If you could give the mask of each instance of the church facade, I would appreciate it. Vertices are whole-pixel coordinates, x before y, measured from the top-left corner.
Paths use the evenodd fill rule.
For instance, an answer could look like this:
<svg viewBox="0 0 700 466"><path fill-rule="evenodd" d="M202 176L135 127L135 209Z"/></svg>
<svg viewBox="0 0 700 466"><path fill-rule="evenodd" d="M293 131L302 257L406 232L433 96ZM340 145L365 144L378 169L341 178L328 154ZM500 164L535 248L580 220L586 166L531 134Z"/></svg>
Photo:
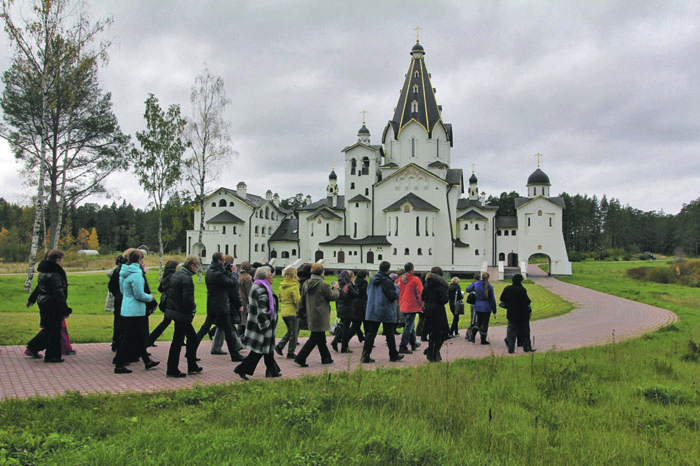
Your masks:
<svg viewBox="0 0 700 466"><path fill-rule="evenodd" d="M199 230L187 231L187 253L201 255L204 263L214 250L233 255L237 263L243 260L265 262L275 258L275 266L285 266L296 261L313 262L321 260L328 269L348 268L374 270L383 259L398 267L410 260L419 272L438 265L450 274L480 271L490 266L526 267L528 259L537 253L549 259L549 272L554 275L570 275L571 271L562 234L562 212L565 202L559 197L550 197L550 178L538 167L527 179L527 196L515 200L516 216L497 216L497 207L486 204L484 193L479 193L477 177L473 172L465 185L463 169L451 167L452 125L443 121L425 61L425 50L417 41L411 51L411 60L394 114L383 130L381 144L373 145L364 121L355 143L342 149L345 160L343 189L334 170L330 173L325 197L314 202L307 196L305 205L293 211L281 209L278 196L268 191L264 197L248 194L245 183L240 182L235 190L221 187L205 201L205 229L199 242ZM195 225L199 224L199 209L194 210Z"/></svg>

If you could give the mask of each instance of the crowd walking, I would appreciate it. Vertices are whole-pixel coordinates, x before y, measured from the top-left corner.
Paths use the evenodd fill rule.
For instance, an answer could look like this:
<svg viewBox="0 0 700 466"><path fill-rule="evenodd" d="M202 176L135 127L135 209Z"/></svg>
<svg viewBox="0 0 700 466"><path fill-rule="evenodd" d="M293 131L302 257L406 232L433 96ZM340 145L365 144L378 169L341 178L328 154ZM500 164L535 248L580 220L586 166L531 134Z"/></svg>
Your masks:
<svg viewBox="0 0 700 466"><path fill-rule="evenodd" d="M129 249L115 259L115 266L107 275L108 298L105 307L114 313L112 345L114 374L133 373L132 363L142 360L145 370L155 369L160 363L152 358L149 352L170 325L174 327L167 358L166 377L179 378L201 374L205 369L197 352L206 334L213 338L211 356L229 355L234 373L244 380L250 380L262 358L267 378L281 377L282 371L275 358L275 353L304 368L318 361L312 355L317 348L321 365L335 364L327 340L334 302L337 318L330 347L337 353L351 354L351 340L356 336L361 346L360 361L365 364L375 363L372 357L380 330L385 340L390 362L399 362L422 346L421 340L428 342L422 354L431 362L442 362L442 348L447 340L459 335L460 316L465 314L465 292L471 313L465 338L473 343L478 332L481 344L488 345L489 317L497 312L496 295L488 273L477 274L465 290L461 289L459 276L448 280L440 266L418 275L412 262L407 262L393 274L389 261L382 261L376 271L344 269L338 275L338 283L324 280L325 268L320 262L282 269L283 281L273 290L275 269L267 264L242 262L239 269L233 262L233 257L217 252L212 255L204 277L207 295L205 321L196 333L193 324L197 311L194 278L201 268L198 256L187 256L182 264L172 261L166 263L158 287L160 303L152 296L146 276L143 250ZM27 343L25 354L33 358L44 358L44 362L63 362L62 355L75 353L70 346L65 319L73 312L68 305L68 280L63 266L64 255L59 251L49 251L39 265L37 284L26 305L39 304L41 331ZM506 309L508 322L505 344L509 354L519 345L526 352L534 351L530 334L531 302L523 283L523 275L517 274L501 293L499 306ZM157 307L164 314L158 325L149 334L149 316ZM287 332L277 341L277 326L281 319ZM309 336L299 348L299 329L308 330ZM181 371L179 363L183 345L185 349L186 371ZM448 308L453 322L448 321Z"/></svg>

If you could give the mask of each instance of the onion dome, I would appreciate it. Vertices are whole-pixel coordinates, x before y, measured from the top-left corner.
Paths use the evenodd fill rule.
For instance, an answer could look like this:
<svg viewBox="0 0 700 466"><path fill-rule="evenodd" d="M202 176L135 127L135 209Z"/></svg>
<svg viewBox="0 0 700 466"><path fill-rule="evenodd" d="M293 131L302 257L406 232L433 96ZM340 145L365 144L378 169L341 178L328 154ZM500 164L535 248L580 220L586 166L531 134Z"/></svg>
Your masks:
<svg viewBox="0 0 700 466"><path fill-rule="evenodd" d="M477 184L478 181L477 178L473 172L469 179L469 183L472 184Z"/></svg>
<svg viewBox="0 0 700 466"><path fill-rule="evenodd" d="M370 135L370 133L367 127L366 127L364 123L360 129L359 128L358 135Z"/></svg>
<svg viewBox="0 0 700 466"><path fill-rule="evenodd" d="M329 175L329 180L337 180L337 175L333 169Z"/></svg>
<svg viewBox="0 0 700 466"><path fill-rule="evenodd" d="M551 184L548 175L539 168L537 168L529 177L527 181L527 185L545 185L550 186Z"/></svg>

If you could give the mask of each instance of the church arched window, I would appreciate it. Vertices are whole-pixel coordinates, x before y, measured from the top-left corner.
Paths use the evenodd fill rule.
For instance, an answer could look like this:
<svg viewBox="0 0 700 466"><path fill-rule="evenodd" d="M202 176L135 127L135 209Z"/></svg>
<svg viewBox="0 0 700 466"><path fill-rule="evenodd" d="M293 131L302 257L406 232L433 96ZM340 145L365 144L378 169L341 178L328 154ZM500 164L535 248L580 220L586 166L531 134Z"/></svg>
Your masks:
<svg viewBox="0 0 700 466"><path fill-rule="evenodd" d="M418 94L419 89L417 84L416 83L413 87L413 92L414 94Z"/></svg>
<svg viewBox="0 0 700 466"><path fill-rule="evenodd" d="M369 170L370 162L369 157L364 157L362 160L362 175L367 175L369 174Z"/></svg>
<svg viewBox="0 0 700 466"><path fill-rule="evenodd" d="M351 170L350 174L353 175L356 173L356 169L357 163L356 159L352 158L354 159L351 159Z"/></svg>
<svg viewBox="0 0 700 466"><path fill-rule="evenodd" d="M225 207L227 204L227 203L225 199L221 199L219 202L219 206L221 207Z"/></svg>
<svg viewBox="0 0 700 466"><path fill-rule="evenodd" d="M355 189L355 183L353 182L351 182L350 189L353 190Z"/></svg>
<svg viewBox="0 0 700 466"><path fill-rule="evenodd" d="M419 78L420 76L420 75L419 71L415 71L414 74L414 78Z"/></svg>
<svg viewBox="0 0 700 466"><path fill-rule="evenodd" d="M411 138L411 152L412 152L411 156L414 157L415 157L416 153L415 155L416 142L415 138Z"/></svg>
<svg viewBox="0 0 700 466"><path fill-rule="evenodd" d="M418 103L417 101L413 101L411 104L411 112L414 113L418 113Z"/></svg>

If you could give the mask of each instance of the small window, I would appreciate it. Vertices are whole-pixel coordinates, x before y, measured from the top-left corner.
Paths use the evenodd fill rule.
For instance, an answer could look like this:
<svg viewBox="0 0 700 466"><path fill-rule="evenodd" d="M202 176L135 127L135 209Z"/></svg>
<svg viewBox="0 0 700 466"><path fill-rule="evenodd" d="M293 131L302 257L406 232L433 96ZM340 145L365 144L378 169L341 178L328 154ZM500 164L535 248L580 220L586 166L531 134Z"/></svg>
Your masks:
<svg viewBox="0 0 700 466"><path fill-rule="evenodd" d="M528 222L527 223L529 228L531 225L531 218L528 218Z"/></svg>
<svg viewBox="0 0 700 466"><path fill-rule="evenodd" d="M550 216L549 221L549 227L552 227L552 219Z"/></svg>
<svg viewBox="0 0 700 466"><path fill-rule="evenodd" d="M292 249L291 254L294 256L296 256L297 252L296 254L296 249Z"/></svg>
<svg viewBox="0 0 700 466"><path fill-rule="evenodd" d="M538 216L542 216L543 215L543 211L542 210L538 210L537 216L538 214Z"/></svg>
<svg viewBox="0 0 700 466"><path fill-rule="evenodd" d="M397 248L393 248L393 255L397 255Z"/></svg>
<svg viewBox="0 0 700 466"><path fill-rule="evenodd" d="M428 255L432 255L432 248L429 248L429 250Z"/></svg>
<svg viewBox="0 0 700 466"><path fill-rule="evenodd" d="M419 78L420 76L420 75L419 71L415 71L414 74L414 78Z"/></svg>
<svg viewBox="0 0 700 466"><path fill-rule="evenodd" d="M418 94L419 89L417 84L416 83L413 87L413 92L414 94Z"/></svg>
<svg viewBox="0 0 700 466"><path fill-rule="evenodd" d="M212 202L212 205L210 206L215 207L217 206L216 202Z"/></svg>
<svg viewBox="0 0 700 466"><path fill-rule="evenodd" d="M475 230L478 230L476 231L480 230L480 227L478 223L476 224L475 225Z"/></svg>
<svg viewBox="0 0 700 466"><path fill-rule="evenodd" d="M329 236L330 234L330 224L327 223L326 226L326 236Z"/></svg>
<svg viewBox="0 0 700 466"><path fill-rule="evenodd" d="M356 159L353 158L351 161L351 170L350 174L353 175L356 173L356 169L357 163Z"/></svg>
<svg viewBox="0 0 700 466"><path fill-rule="evenodd" d="M265 250L265 244L262 244L261 247L261 251L264 252Z"/></svg>
<svg viewBox="0 0 700 466"><path fill-rule="evenodd" d="M475 249L475 255L478 256L479 254L479 250L477 249Z"/></svg>
<svg viewBox="0 0 700 466"><path fill-rule="evenodd" d="M356 203L355 206L357 208L359 208L359 203Z"/></svg>
<svg viewBox="0 0 700 466"><path fill-rule="evenodd" d="M259 248L259 245L257 244L255 244L254 249L255 252L258 252Z"/></svg>
<svg viewBox="0 0 700 466"><path fill-rule="evenodd" d="M465 223L464 225L464 229L466 232L469 228L468 229L469 225Z"/></svg>
<svg viewBox="0 0 700 466"><path fill-rule="evenodd" d="M221 199L219 202L219 206L221 207L225 207L227 204L227 203L225 199Z"/></svg>
<svg viewBox="0 0 700 466"><path fill-rule="evenodd" d="M505 261L505 254L503 253L499 253L499 261Z"/></svg>
<svg viewBox="0 0 700 466"><path fill-rule="evenodd" d="M420 236L420 226L419 217L417 217L416 220L416 236Z"/></svg>
<svg viewBox="0 0 700 466"><path fill-rule="evenodd" d="M414 113L418 113L418 105L417 101L413 101L411 104L411 112Z"/></svg>
<svg viewBox="0 0 700 466"><path fill-rule="evenodd" d="M417 251L417 255L422 255L422 248L418 248Z"/></svg>
<svg viewBox="0 0 700 466"><path fill-rule="evenodd" d="M233 226L233 228L232 233L235 234L237 233L236 228L236 226Z"/></svg>
<svg viewBox="0 0 700 466"><path fill-rule="evenodd" d="M516 230L512 230L511 232L511 236L516 236Z"/></svg>
<svg viewBox="0 0 700 466"><path fill-rule="evenodd" d="M410 255L410 251L409 248L405 248L404 255Z"/></svg>
<svg viewBox="0 0 700 466"><path fill-rule="evenodd" d="M229 204L230 207L233 207L234 206L234 202L232 201L230 201Z"/></svg>
<svg viewBox="0 0 700 466"><path fill-rule="evenodd" d="M502 232L501 230L497 230L496 234L498 235L496 236L502 236Z"/></svg>
<svg viewBox="0 0 700 466"><path fill-rule="evenodd" d="M355 184L353 181L350 186L350 189L353 190L355 189Z"/></svg>
<svg viewBox="0 0 700 466"><path fill-rule="evenodd" d="M226 225L222 226L222 234L226 234L226 226L224 226ZM228 255L228 252L227 253Z"/></svg>
<svg viewBox="0 0 700 466"><path fill-rule="evenodd" d="M287 251L282 251L281 254L281 258L286 259L284 258L289 258L290 256L289 257L289 252Z"/></svg>
<svg viewBox="0 0 700 466"><path fill-rule="evenodd" d="M508 230L504 230L504 236L509 236L509 232Z"/></svg>
<svg viewBox="0 0 700 466"><path fill-rule="evenodd" d="M383 260L383 256L382 254L378 254L377 258L380 262L381 261Z"/></svg>
<svg viewBox="0 0 700 466"><path fill-rule="evenodd" d="M259 232L259 227L257 226L255 226L254 231L255 234L258 234Z"/></svg>
<svg viewBox="0 0 700 466"><path fill-rule="evenodd" d="M369 196L369 188L365 188L365 196Z"/></svg>

